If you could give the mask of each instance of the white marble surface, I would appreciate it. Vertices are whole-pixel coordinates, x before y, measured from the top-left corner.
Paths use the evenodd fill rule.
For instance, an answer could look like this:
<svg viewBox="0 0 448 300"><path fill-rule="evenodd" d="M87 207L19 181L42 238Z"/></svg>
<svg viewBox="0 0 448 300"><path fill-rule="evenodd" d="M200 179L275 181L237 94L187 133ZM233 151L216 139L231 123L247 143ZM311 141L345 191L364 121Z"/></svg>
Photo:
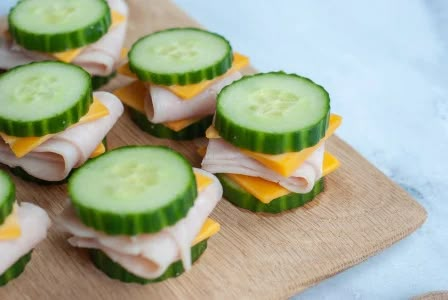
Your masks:
<svg viewBox="0 0 448 300"><path fill-rule="evenodd" d="M175 0L182 8L208 28L226 36L238 51L250 55L253 63L260 71L281 70L302 74L325 86L332 96L332 110L344 116L344 123L339 134L392 179L409 191L428 210L429 218L425 225L414 234L378 255L359 265L327 280L301 294L297 299L404 299L433 290L448 290L448 176L446 172L448 147L448 0L379 0L375 1L359 0L298 1L290 0L263 1L251 0ZM0 13L5 13L11 0L0 0Z"/></svg>

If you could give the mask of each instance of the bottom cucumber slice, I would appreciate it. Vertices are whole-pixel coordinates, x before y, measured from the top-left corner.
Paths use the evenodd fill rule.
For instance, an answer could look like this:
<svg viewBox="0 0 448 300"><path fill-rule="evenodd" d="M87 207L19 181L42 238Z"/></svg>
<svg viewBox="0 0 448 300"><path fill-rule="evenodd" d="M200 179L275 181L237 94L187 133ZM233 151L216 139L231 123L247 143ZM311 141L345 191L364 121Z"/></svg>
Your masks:
<svg viewBox="0 0 448 300"><path fill-rule="evenodd" d="M160 282L170 278L178 277L180 275L185 272L182 261L177 261L170 265L163 275L154 279L146 279L135 275L129 272L117 263L110 259L105 253L100 250L94 249L90 249L89 251L91 259L95 266L109 277L123 282L144 284ZM207 247L207 239L191 247L191 257L193 263L198 260L205 251Z"/></svg>
<svg viewBox="0 0 448 300"><path fill-rule="evenodd" d="M32 182L41 185L56 185L65 184L72 173L71 171L68 176L64 179L60 181L48 181L41 179L35 177L27 173L24 169L20 167L16 167L12 168L9 167L10 170L12 174L20 178L25 181Z"/></svg>
<svg viewBox="0 0 448 300"><path fill-rule="evenodd" d="M99 89L100 88L108 83L115 77L117 73L115 72L113 72L113 73L107 76L95 76L97 75L92 76L92 89L95 90Z"/></svg>
<svg viewBox="0 0 448 300"><path fill-rule="evenodd" d="M9 268L2 274L0 276L0 286L3 286L7 284L7 283L21 275L24 271L26 266L30 260L31 259L32 251L29 252L29 253L23 256L14 264Z"/></svg>
<svg viewBox="0 0 448 300"><path fill-rule="evenodd" d="M35 177L27 173L24 169L20 167L16 167L12 168L8 166L4 165L11 171L11 173L25 181L36 183L36 184L41 185L47 186L52 185L58 185L67 183L68 180L71 175L75 169L70 172L68 176L64 179L60 181L48 181L38 178ZM102 142L107 152L108 148L107 137L105 137Z"/></svg>
<svg viewBox="0 0 448 300"><path fill-rule="evenodd" d="M255 212L261 212L275 214L302 206L314 199L316 196L324 190L324 182L323 178L316 182L312 190L305 194L292 193L275 199L268 204L263 203L246 191L234 181L224 174L218 174L217 176L223 187L223 197L236 206Z"/></svg>
<svg viewBox="0 0 448 300"><path fill-rule="evenodd" d="M0 171L0 225L2 225L4 221L12 212L15 200L15 184L7 173L1 170Z"/></svg>
<svg viewBox="0 0 448 300"><path fill-rule="evenodd" d="M201 137L205 137L205 132L210 125L211 125L213 120L213 116L208 116L189 126L177 132L170 129L162 124L155 124L148 121L147 116L136 110L132 108L128 107L130 114L131 118L138 127L142 130L156 137L160 138L176 140L190 140Z"/></svg>

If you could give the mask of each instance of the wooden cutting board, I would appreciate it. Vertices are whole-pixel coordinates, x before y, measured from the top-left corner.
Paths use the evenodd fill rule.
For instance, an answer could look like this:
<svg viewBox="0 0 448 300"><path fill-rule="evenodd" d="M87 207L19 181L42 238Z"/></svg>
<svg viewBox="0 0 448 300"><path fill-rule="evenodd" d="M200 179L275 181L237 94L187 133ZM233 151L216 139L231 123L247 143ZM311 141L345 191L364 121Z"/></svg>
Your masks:
<svg viewBox="0 0 448 300"><path fill-rule="evenodd" d="M84 251L72 248L66 242L67 235L61 233L54 227L50 230L48 239L34 251L32 260L23 276L0 289L0 299L236 299L276 299L289 297L333 275L359 263L405 237L418 228L426 219L426 211L406 193L339 138L334 136L327 144L329 150L340 159L343 167L326 178L326 191L305 207L276 216L254 214L237 208L223 200L211 216L222 224L222 231L210 240L208 250L190 272L180 277L157 284L145 286L126 284L111 280L93 267ZM127 41L127 47L139 37L153 31L175 26L200 26L168 0L129 0L131 16ZM125 114L109 136L109 142L112 147L131 144L165 144L181 152L198 167L200 159L192 142L179 143L156 139L141 132ZM49 212L52 218L61 212L66 196L66 186L42 187L16 179L19 200L37 203ZM112 85L122 84L124 80L120 79Z"/></svg>

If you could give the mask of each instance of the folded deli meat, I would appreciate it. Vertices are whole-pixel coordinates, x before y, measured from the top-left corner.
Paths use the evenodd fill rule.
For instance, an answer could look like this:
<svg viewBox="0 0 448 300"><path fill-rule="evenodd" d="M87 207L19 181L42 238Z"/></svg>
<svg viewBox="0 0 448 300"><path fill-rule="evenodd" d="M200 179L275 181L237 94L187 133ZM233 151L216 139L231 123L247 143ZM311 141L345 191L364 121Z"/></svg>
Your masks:
<svg viewBox="0 0 448 300"><path fill-rule="evenodd" d="M107 0L111 10L112 20L112 24L107 33L94 43L75 49L70 50L63 52L49 53L27 50L14 41L9 34L6 26L0 29L3 34L0 38L0 69L7 70L17 66L29 63L34 61L49 60L58 60L79 65L93 75L100 76L109 76L114 72L122 56L122 49L126 33L128 14L128 7L125 0Z"/></svg>
<svg viewBox="0 0 448 300"><path fill-rule="evenodd" d="M217 96L222 89L242 77L241 71L249 64L249 58L241 54L232 52L231 46L225 38L214 33L194 28L175 28L153 33L138 40L132 47L128 55L130 61L117 69L120 74L136 79L127 86L120 88L114 92L130 109L131 117L141 129L157 137L184 140L192 139L203 136L206 129L211 123L216 107Z"/></svg>
<svg viewBox="0 0 448 300"><path fill-rule="evenodd" d="M112 94L105 92L94 92L93 96L97 104L91 105L98 107L97 111L90 112L93 115L100 113L101 117L90 120L80 122L59 133L41 138L11 138L3 134L0 140L0 163L4 164L12 168L16 167L20 167L34 177L48 181L60 181L67 177L71 170L80 166L86 162L98 149L100 154L104 152L104 147L102 141L115 124L123 112L123 106L119 100ZM33 149L25 155L17 158L17 153L20 153L21 147L15 147L16 153L11 149L16 144L22 144L23 147L28 148L27 146L32 145L34 140L44 140L44 142Z"/></svg>
<svg viewBox="0 0 448 300"><path fill-rule="evenodd" d="M74 212L73 208L69 203L60 219L61 226L74 236L69 239L70 244L76 247L100 249L116 262L130 272L144 278L156 278L162 275L171 264L180 259L186 271L192 267L190 250L193 243L206 222L209 215L222 197L222 188L217 178L203 170L195 169L196 173L211 179L211 182L200 191L193 206L189 211L186 217L182 219L174 225L154 234L142 234L131 237L127 236L110 236L102 232L92 229L81 223Z"/></svg>
<svg viewBox="0 0 448 300"><path fill-rule="evenodd" d="M18 260L37 246L40 242L46 238L47 231L51 223L49 218L44 210L31 203L22 203L20 206L16 204L12 213L4 223L0 225L0 276ZM12 231L18 234L10 234Z"/></svg>

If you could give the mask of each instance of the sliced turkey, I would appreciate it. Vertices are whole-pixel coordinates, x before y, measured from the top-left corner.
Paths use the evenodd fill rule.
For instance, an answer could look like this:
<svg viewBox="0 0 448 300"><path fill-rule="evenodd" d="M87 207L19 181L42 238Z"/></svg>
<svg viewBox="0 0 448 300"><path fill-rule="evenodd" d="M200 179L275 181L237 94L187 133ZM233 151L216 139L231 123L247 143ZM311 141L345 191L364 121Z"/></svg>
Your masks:
<svg viewBox="0 0 448 300"><path fill-rule="evenodd" d="M86 47L75 59L73 63L82 67L90 73L94 75L103 76L109 76L116 68L121 56L121 52L124 42L126 34L128 13L128 6L124 0L107 0L111 9L116 11L126 17L126 20L122 23L110 29L109 32L96 42Z"/></svg>
<svg viewBox="0 0 448 300"><path fill-rule="evenodd" d="M4 37L0 36L0 70L8 70L17 66L30 63L36 61L51 59L51 57L44 55L37 54L30 51L26 51L23 49L13 45L11 42L7 41Z"/></svg>
<svg viewBox="0 0 448 300"><path fill-rule="evenodd" d="M242 77L241 73L237 71L229 74L219 79L201 93L190 99L184 100L169 90L161 86L153 85L149 86L150 92L145 100L145 110L149 121L153 123L161 123L186 119L202 117L214 114L216 107L216 98L218 93L226 86Z"/></svg>
<svg viewBox="0 0 448 300"><path fill-rule="evenodd" d="M113 94L105 92L95 92L93 95L107 107L109 111L109 115L90 122L71 127L62 132L57 134L25 156L21 158L17 158L6 143L0 139L0 162L10 167L20 167L34 177L49 181L60 181L67 177L72 169L81 165L86 161L112 128L122 114L124 109L120 101Z"/></svg>
<svg viewBox="0 0 448 300"><path fill-rule="evenodd" d="M0 240L0 274L4 273L7 269L17 262L20 258L28 253L37 246L37 244L46 238L47 231L51 224L51 222L46 212L39 207L30 203L23 203L18 208L16 212L21 229L21 235L19 238L11 240Z"/></svg>
<svg viewBox="0 0 448 300"><path fill-rule="evenodd" d="M72 206L68 205L58 220L58 224L66 231L74 235L68 241L76 247L100 249L114 261L130 272L138 276L149 279L160 277L172 263L181 259L186 270L191 269L191 245L209 215L222 197L222 188L218 180L214 175L199 169L194 170L210 178L214 181L199 193L194 205L189 211L186 217L174 225L154 234L143 234L131 237L127 236L110 236L90 228L82 224L77 217Z"/></svg>
<svg viewBox="0 0 448 300"><path fill-rule="evenodd" d="M72 63L80 66L93 75L102 76L108 76L114 71L121 57L121 52L126 34L128 11L128 6L124 0L107 0L111 9L116 11L126 17L126 20L118 25L110 28L109 32L96 42L86 46L82 51L72 62ZM14 43L8 42L4 37L0 37L0 69L9 69L17 66L35 61L48 60L56 59L49 54L32 51L29 51Z"/></svg>
<svg viewBox="0 0 448 300"><path fill-rule="evenodd" d="M227 142L223 139L210 139L206 154L202 162L202 168L207 171L213 173L225 173L238 174L262 178L269 181L275 182L292 192L299 193L307 193L312 190L316 181L322 177L322 168L324 152L324 145L320 147L289 177L285 177L268 168L256 160L244 154L236 147Z"/></svg>

